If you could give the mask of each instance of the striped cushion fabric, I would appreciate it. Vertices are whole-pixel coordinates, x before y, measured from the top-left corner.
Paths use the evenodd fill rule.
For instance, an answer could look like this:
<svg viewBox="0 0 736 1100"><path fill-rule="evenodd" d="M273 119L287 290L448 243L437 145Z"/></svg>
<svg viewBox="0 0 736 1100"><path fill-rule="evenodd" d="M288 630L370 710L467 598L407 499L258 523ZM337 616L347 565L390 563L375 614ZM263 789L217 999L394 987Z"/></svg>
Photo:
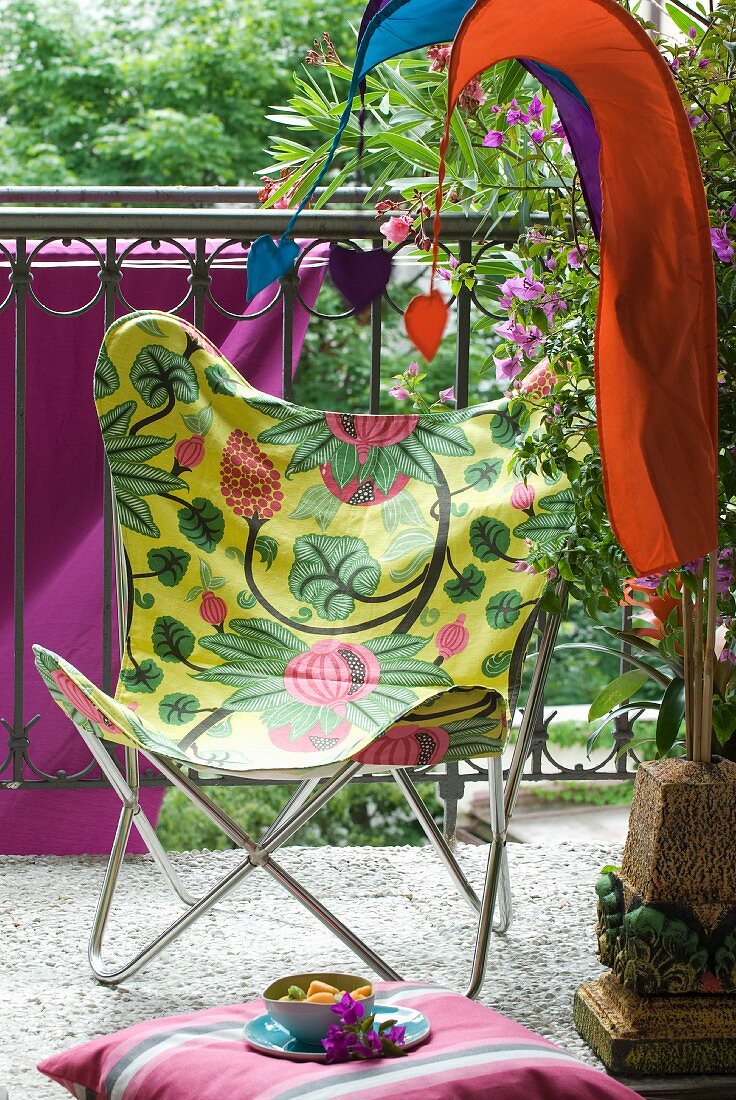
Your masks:
<svg viewBox="0 0 736 1100"><path fill-rule="evenodd" d="M263 1011L260 1001L144 1022L107 1037L92 1040L42 1062L38 1068L80 1100L339 1100L347 1096L369 1100L466 1100L492 1097L497 1100L633 1100L636 1094L499 1013L437 986L402 983L378 983L379 1000L412 1006L427 1014L433 1030L428 1041L403 1058L366 1063L295 1063L262 1055L248 1048L242 1037L244 1022Z"/></svg>

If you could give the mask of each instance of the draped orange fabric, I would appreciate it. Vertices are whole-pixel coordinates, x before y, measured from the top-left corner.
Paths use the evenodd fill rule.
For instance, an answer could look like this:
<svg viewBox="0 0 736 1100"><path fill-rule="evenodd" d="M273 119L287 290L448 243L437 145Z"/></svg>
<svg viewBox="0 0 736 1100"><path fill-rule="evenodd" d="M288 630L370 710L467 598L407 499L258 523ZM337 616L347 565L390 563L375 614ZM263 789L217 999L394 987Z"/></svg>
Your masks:
<svg viewBox="0 0 736 1100"><path fill-rule="evenodd" d="M709 552L717 545L717 377L715 291L707 206L697 156L688 120L668 66L641 27L612 0L488 0L478 0L463 21L453 44L449 74L447 144L451 112L467 82L501 60L523 56L559 69L573 81L591 107L601 143L600 170L602 187L601 282L596 334L597 414L607 502L614 533L640 575L673 567Z"/></svg>

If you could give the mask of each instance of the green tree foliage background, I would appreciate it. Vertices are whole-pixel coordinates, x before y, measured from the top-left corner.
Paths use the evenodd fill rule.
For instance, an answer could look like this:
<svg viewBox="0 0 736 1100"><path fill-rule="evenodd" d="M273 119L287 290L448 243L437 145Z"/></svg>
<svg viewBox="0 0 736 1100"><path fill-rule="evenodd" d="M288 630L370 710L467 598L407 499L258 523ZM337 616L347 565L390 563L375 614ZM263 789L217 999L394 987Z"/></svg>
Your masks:
<svg viewBox="0 0 736 1100"><path fill-rule="evenodd" d="M1 7L0 36L0 185L172 185L255 184L254 170L262 166L271 123L265 118L270 105L284 103L292 92L292 72L299 67L312 40L328 28L347 60L352 57L355 39L349 23L357 24L363 4L353 0L124 0L9 0Z"/></svg>

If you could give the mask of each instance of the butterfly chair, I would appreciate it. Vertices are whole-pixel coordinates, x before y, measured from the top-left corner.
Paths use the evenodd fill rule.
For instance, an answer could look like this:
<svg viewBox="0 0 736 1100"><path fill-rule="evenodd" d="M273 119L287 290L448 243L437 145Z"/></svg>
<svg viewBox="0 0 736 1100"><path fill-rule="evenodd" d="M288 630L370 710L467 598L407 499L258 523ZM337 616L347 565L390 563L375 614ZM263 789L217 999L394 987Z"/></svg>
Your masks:
<svg viewBox="0 0 736 1100"><path fill-rule="evenodd" d="M520 483L508 471L509 448L532 416L523 401L501 401L460 411L392 416L349 415L305 409L254 390L198 331L171 314L144 311L118 320L108 331L96 368L95 393L116 503L122 666L115 696L109 697L61 657L36 645L36 663L53 697L69 715L123 803L90 941L90 964L100 982L116 983L133 974L258 866L269 873L385 979L399 975L276 861L273 854L362 769L389 768L467 900L481 912L473 982L480 985L499 881L504 895L504 842L556 629L554 618L543 636L504 804L501 755L507 736L507 702L513 703L543 579L526 568L527 538L543 531L547 539L569 526L569 490L565 484ZM138 802L140 754L149 760L247 853L244 861L201 898L192 897L178 877ZM493 808L493 843L482 905L414 787L407 768L488 756ZM109 967L102 958L103 939L129 833L134 825L185 907L184 914L122 966ZM257 842L215 804L192 776L300 780L298 789L263 838ZM102 742L124 745L125 775Z"/></svg>

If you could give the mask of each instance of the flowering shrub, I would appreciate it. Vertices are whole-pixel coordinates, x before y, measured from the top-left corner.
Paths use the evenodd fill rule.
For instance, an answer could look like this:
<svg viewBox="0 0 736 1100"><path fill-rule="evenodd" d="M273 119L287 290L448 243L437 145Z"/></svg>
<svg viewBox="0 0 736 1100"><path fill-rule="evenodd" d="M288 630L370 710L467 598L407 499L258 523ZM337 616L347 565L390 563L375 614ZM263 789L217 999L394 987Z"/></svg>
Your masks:
<svg viewBox="0 0 736 1100"><path fill-rule="evenodd" d="M452 295L466 285L492 315L475 323L475 342L488 341L483 372L515 401L540 408L544 416L537 432L518 437L512 461L522 485L533 471L552 478L563 470L574 485L574 516L567 545L554 552L532 544L530 560L535 568L563 577L591 616L616 609L633 571L611 530L605 502L595 416L593 349L598 292L599 255L566 136L550 98L514 60L495 67L467 86L453 118L442 210L483 213L488 235L502 216L514 216L521 230L513 258L489 249L475 265L447 255L440 273ZM736 598L731 549L736 543L736 305L736 194L734 190L736 30L736 0L724 0L710 16L667 8L679 31L675 36L659 34L653 24L645 24L671 68L687 111L700 159L710 212L719 322L720 538L715 727L720 742L727 743L736 728ZM367 143L361 169L375 184L380 231L391 241L413 241L420 259L429 246L425 223L437 182L438 148L446 105L446 72L451 46L431 46L425 59L405 58L382 67L368 77L366 103ZM276 195L304 192L327 147L299 156L291 140L274 142L273 155L279 169L288 161L286 176ZM305 123L328 141L343 105L335 98L296 95L288 108L303 133ZM682 678L682 625L675 610L665 619L657 646L665 683ZM421 410L440 407L447 394L434 401L426 393L427 379L416 362L393 378L390 395ZM698 587L700 571L698 563L654 580L660 595ZM324 198L355 171L358 128L354 122L343 135L343 163ZM324 65L336 85L346 86L350 71L332 58ZM547 609L556 609L556 598L550 590L545 597Z"/></svg>

